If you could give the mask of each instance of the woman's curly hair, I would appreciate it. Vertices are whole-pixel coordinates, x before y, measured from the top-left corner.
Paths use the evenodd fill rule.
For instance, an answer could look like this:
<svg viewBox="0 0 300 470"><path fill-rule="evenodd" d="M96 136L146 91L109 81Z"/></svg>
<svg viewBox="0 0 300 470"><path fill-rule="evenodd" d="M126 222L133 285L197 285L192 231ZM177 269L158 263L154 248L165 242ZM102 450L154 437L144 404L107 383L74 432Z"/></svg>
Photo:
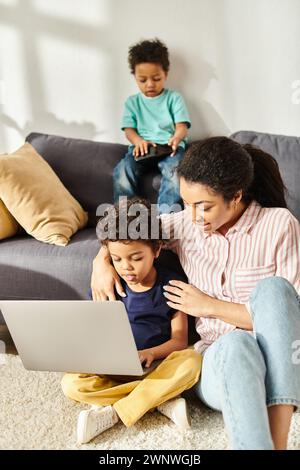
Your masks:
<svg viewBox="0 0 300 470"><path fill-rule="evenodd" d="M177 169L177 175L192 183L198 183L208 186L217 193L222 195L225 201L231 201L238 191L242 190L244 202L249 203L254 199L264 207L287 207L285 197L286 189L281 176L278 164L274 157L259 148L249 144L242 145L236 141L223 136L217 136L194 142L190 145Z"/></svg>

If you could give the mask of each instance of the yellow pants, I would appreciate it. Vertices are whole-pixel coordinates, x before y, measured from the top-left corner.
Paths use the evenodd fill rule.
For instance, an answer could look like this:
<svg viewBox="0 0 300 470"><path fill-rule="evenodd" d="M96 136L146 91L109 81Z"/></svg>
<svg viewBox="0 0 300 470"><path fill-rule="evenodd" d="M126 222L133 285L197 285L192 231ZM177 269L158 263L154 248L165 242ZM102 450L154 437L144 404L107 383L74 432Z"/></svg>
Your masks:
<svg viewBox="0 0 300 470"><path fill-rule="evenodd" d="M105 375L75 374L65 374L62 380L62 390L67 397L80 402L96 405L113 405L118 415L125 425L128 427L136 423L145 413L193 386L199 379L202 361L202 356L192 349L186 349L181 351L176 351L172 353L160 363L157 368L142 379L124 383L113 379Z"/></svg>

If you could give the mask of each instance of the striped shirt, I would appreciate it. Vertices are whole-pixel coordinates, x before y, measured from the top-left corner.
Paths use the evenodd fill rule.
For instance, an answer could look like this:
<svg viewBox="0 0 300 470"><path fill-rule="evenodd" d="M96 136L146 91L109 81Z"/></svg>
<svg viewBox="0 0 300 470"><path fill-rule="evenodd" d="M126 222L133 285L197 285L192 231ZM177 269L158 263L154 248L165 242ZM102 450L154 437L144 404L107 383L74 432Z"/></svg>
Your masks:
<svg viewBox="0 0 300 470"><path fill-rule="evenodd" d="M297 219L285 208L263 208L254 200L234 225L223 235L218 232L204 232L200 226L192 222L191 213L188 209L172 214L163 214L161 217L163 229L170 240L166 246L177 254L190 283L205 293L217 299L246 305L249 310L249 299L251 292L259 280L272 276L281 276L293 284L297 292L300 293L300 225ZM220 336L235 329L235 326L218 319L201 317L196 319L196 329L202 339L195 346L196 350L201 353Z"/></svg>

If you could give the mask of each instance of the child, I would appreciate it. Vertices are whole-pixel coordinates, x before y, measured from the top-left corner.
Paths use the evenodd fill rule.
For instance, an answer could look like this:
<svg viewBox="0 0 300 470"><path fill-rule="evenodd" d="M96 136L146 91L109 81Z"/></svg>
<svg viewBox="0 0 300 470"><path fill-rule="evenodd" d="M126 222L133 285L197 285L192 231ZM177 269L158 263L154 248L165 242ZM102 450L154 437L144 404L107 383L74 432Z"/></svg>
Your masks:
<svg viewBox="0 0 300 470"><path fill-rule="evenodd" d="M165 83L168 75L169 67L168 49L162 42L157 40L145 40L129 48L129 65L141 93L129 97L126 102L122 123L122 129L131 144L128 148L128 152L114 169L113 177L114 199L117 203L120 196L133 197L139 193L139 180L142 174L146 172L149 167L150 160L143 162L137 160L147 154L151 145L162 144L169 146L166 156L161 158L152 160L152 164L157 164L162 176L158 198L159 213L171 212L172 205L180 202L179 184L175 170L183 156L186 143L187 131L191 124L186 106L180 93L165 88Z"/></svg>
<svg viewBox="0 0 300 470"><path fill-rule="evenodd" d="M179 311L175 311L167 305L162 288L172 279L180 279L179 275L169 270L153 266L159 255L162 241L161 225L158 226L159 239L151 240L150 236L153 223L160 224L160 220L151 216L151 207L147 202L137 198L127 201L126 197L126 204L122 206L115 205L108 215L99 220L97 228L98 237L107 248L114 266L120 277L127 296L118 298L124 302L129 318L141 363L149 367L154 359L164 359L156 368L141 379L134 378L128 383L110 376L81 374L66 374L62 381L62 389L66 396L77 401L94 405L91 409L82 411L79 415L77 427L77 440L79 444L88 442L102 432L111 427L120 420L128 427L132 425L148 411L156 407L182 429L190 427L184 398L175 398L183 391L192 387L199 379L202 357L193 349L187 349L187 316ZM141 238L137 239L133 233L131 222L136 227L137 217L131 215L134 208L143 210L144 218L138 218ZM124 213L127 221L126 236L121 235L121 226L124 220ZM115 233L104 230L106 221L115 227Z"/></svg>

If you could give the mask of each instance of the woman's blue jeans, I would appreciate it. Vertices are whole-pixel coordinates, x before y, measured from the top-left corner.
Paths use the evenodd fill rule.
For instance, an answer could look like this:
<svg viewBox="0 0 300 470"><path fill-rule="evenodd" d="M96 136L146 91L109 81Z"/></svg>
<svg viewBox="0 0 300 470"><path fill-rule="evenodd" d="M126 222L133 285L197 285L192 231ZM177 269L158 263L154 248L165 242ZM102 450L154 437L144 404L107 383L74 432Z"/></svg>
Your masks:
<svg viewBox="0 0 300 470"><path fill-rule="evenodd" d="M250 303L252 314L254 335L239 329L222 336L206 350L203 361L201 377L195 388L196 393L201 400L211 408L222 411L226 429L233 449L274 449L269 425L267 407L280 404L300 406L300 298L292 285L282 277L273 277L260 280L251 294Z"/></svg>
<svg viewBox="0 0 300 470"><path fill-rule="evenodd" d="M132 151L134 147L130 146L127 154L122 159L114 169L113 176L113 181L114 203L118 202L120 196L126 196L129 198L139 195L139 186L141 176L148 171L152 164L148 161L143 163L138 163L133 156ZM178 165L183 157L184 149L178 146L176 154L173 157L169 156L164 157L156 162L154 158L153 164L156 164L162 176L160 186L157 203L159 213L167 213L171 211L174 204L178 204L181 200L179 189L179 183L176 171Z"/></svg>

